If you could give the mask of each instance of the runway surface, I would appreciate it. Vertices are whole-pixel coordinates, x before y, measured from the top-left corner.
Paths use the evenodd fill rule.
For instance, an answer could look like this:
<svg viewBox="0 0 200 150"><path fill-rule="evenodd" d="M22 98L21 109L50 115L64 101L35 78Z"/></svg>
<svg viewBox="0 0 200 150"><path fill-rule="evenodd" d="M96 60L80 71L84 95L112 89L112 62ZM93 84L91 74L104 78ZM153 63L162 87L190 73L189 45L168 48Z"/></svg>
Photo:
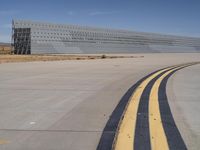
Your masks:
<svg viewBox="0 0 200 150"><path fill-rule="evenodd" d="M200 54L191 53L183 54L175 54L136 54L142 57L134 58L95 60L82 60L47 62L16 63L0 64L0 119L0 149L11 150L11 149L22 150L60 150L64 149L75 150L91 150L96 149L99 144L102 134L111 115L126 92L141 79L147 75L155 71L169 66L198 61L200 60ZM199 122L196 114L200 113L199 104L199 78L198 74L200 70L199 65L195 65L179 70L170 77L167 83L167 98L173 117L182 140L187 148L192 149L197 149L199 145L195 140L199 139L200 135ZM190 75L196 76L196 80L191 78L183 82ZM186 101L190 98L190 102ZM153 107L153 111L157 111Z"/></svg>
<svg viewBox="0 0 200 150"><path fill-rule="evenodd" d="M121 100L113 112L110 118L105 127L99 144L97 149L114 149L119 150L124 149L128 150L137 149L187 149L187 148L183 140L177 127L170 109L166 93L166 84L169 77L174 73L179 70L189 66L198 64L200 63L186 63L188 64L177 65L159 70L145 77L132 86Z"/></svg>

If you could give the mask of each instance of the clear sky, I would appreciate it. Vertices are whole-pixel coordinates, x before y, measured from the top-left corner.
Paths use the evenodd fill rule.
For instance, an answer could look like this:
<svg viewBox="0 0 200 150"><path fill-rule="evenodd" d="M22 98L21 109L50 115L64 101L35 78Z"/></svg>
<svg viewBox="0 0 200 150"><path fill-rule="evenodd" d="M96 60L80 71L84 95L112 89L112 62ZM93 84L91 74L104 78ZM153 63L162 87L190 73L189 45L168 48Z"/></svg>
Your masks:
<svg viewBox="0 0 200 150"><path fill-rule="evenodd" d="M11 23L12 19L23 19L47 22L67 24L75 24L93 26L110 28L125 29L136 31L152 32L159 33L190 36L200 37L200 0L0 0L0 42L9 42L11 37Z"/></svg>

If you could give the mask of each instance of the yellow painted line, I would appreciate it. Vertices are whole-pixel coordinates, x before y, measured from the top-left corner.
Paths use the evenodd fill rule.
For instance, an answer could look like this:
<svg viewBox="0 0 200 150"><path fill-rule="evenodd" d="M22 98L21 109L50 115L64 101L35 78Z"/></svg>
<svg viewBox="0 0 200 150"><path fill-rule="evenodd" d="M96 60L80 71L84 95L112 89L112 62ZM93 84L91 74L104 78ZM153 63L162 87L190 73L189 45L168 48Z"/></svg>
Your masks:
<svg viewBox="0 0 200 150"><path fill-rule="evenodd" d="M160 111L159 106L159 102L158 95L159 87L163 79L168 75L175 70L189 65L184 65L179 67L178 67L174 69L170 70L162 75L159 79L156 80L152 88L150 93L149 104L149 125L150 133L151 149L156 150L160 150L160 149L164 150L168 150L169 148L166 136L164 130L163 124L162 123Z"/></svg>
<svg viewBox="0 0 200 150"><path fill-rule="evenodd" d="M171 67L164 69L155 73L146 79L141 83L133 94L125 111L124 110L124 114L123 119L122 119L118 128L118 133L117 133L113 147L113 149L118 150L133 150L133 145L135 128L137 116L137 112L140 99L141 96L145 88L151 80L161 73L169 69L173 68L174 67Z"/></svg>
<svg viewBox="0 0 200 150"><path fill-rule="evenodd" d="M4 139L0 139L0 145L5 144L7 144L11 142L9 141Z"/></svg>
<svg viewBox="0 0 200 150"><path fill-rule="evenodd" d="M137 114L139 104L141 96L145 88L151 80L157 76L165 71L172 69L174 70L176 69L187 65L187 66L192 64L194 63L186 64L178 65L166 68L157 72L153 74L142 82L137 88L131 97L124 112L123 116L119 124L117 134L116 132L115 140L113 143L113 149L116 150L132 150L134 149L133 144L134 146L135 128L136 124ZM163 149L163 147L160 148Z"/></svg>
<svg viewBox="0 0 200 150"><path fill-rule="evenodd" d="M159 87L163 79L172 72L177 69L191 65L189 64L187 65L183 65L174 69L170 70L162 75L159 79L156 80L152 88L150 93L149 104L149 125L150 133L151 149L156 150L160 150L160 149L164 150L168 150L169 148L166 136L164 130L163 124L162 123L160 111L159 106L159 102L158 95Z"/></svg>

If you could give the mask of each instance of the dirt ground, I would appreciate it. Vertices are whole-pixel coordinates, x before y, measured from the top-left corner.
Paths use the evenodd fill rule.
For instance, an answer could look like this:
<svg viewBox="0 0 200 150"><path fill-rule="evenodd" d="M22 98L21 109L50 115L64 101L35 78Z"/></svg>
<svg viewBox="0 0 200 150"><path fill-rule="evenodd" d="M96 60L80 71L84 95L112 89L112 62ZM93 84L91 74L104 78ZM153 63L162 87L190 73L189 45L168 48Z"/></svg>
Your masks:
<svg viewBox="0 0 200 150"><path fill-rule="evenodd" d="M114 55L116 56L108 55L0 55L0 63L4 63L19 62L24 62L41 61L54 61L71 60L82 60L99 59L104 59L121 58L133 58L144 57L142 56L126 56Z"/></svg>

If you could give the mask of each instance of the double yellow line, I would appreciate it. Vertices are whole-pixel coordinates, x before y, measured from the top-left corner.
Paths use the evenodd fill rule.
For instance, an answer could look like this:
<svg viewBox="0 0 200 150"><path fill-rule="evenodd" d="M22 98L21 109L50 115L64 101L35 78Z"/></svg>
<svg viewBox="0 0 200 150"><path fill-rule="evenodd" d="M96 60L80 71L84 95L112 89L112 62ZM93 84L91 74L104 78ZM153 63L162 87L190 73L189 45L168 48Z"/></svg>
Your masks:
<svg viewBox="0 0 200 150"><path fill-rule="evenodd" d="M150 140L151 149L165 150L169 149L168 143L164 130L161 118L160 110L159 105L158 93L160 85L164 78L168 76L171 73L184 67L185 67L196 64L197 63L189 63L187 64L179 65L166 68L156 72L144 80L136 89L130 99L118 126L118 130L115 136L115 139L113 143L113 149L116 150L133 150L134 148L134 141L135 133L138 108L140 102L141 96L144 91L146 87L150 82L150 81L159 76L159 77L154 83L150 93L149 100L149 112L148 116L149 120Z"/></svg>

